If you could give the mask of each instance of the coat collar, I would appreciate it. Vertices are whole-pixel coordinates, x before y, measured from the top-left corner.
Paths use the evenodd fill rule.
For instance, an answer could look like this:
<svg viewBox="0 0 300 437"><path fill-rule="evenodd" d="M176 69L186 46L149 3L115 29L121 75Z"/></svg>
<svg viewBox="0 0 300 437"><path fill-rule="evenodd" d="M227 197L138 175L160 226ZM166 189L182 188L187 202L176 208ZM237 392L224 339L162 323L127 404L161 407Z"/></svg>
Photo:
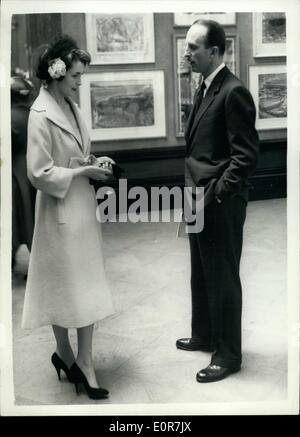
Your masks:
<svg viewBox="0 0 300 437"><path fill-rule="evenodd" d="M187 123L186 133L185 137L187 142L190 142L200 120L203 116L215 98L215 96L219 91L221 87L222 83L224 79L230 71L225 65L218 73L213 80L204 98L203 99L197 114L193 115L195 105L194 105Z"/></svg>
<svg viewBox="0 0 300 437"><path fill-rule="evenodd" d="M87 150L89 143L89 135L87 130L85 126L78 108L76 104L69 98L67 99L71 106L78 124L81 136L74 130L64 113L59 106L56 101L47 90L43 87L41 87L40 92L37 98L31 107L31 109L39 112L44 111L46 112L46 117L52 122L58 126L72 135L77 141L79 145L83 152Z"/></svg>
<svg viewBox="0 0 300 437"><path fill-rule="evenodd" d="M83 148L83 151L86 152L90 147L90 138L89 133L88 131L77 104L75 104L73 100L69 98L67 99L71 106L79 127L81 144Z"/></svg>

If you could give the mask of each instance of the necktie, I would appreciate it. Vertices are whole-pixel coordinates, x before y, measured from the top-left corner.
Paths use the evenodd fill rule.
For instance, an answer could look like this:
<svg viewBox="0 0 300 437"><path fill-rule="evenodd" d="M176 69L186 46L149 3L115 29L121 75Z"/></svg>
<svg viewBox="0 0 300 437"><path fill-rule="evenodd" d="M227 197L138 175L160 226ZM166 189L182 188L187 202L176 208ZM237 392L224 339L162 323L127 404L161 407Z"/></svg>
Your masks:
<svg viewBox="0 0 300 437"><path fill-rule="evenodd" d="M200 89L197 94L195 101L195 112L197 112L202 102L204 96L204 92L206 88L206 85L204 81L203 81L201 85Z"/></svg>
<svg viewBox="0 0 300 437"><path fill-rule="evenodd" d="M203 81L200 88L196 93L193 107L192 112L190 116L190 120L189 125L192 126L196 115L201 104L204 96L204 90L206 89L206 85L204 81Z"/></svg>

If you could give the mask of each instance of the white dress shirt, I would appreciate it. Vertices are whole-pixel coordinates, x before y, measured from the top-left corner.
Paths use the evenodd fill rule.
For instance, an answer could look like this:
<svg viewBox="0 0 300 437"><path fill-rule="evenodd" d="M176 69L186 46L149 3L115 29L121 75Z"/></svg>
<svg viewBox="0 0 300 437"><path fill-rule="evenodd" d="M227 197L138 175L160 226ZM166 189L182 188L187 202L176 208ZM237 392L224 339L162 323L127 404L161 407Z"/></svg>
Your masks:
<svg viewBox="0 0 300 437"><path fill-rule="evenodd" d="M223 61L204 81L206 86L203 96L204 98L212 82L215 77L221 70L221 69L225 67L225 63Z"/></svg>

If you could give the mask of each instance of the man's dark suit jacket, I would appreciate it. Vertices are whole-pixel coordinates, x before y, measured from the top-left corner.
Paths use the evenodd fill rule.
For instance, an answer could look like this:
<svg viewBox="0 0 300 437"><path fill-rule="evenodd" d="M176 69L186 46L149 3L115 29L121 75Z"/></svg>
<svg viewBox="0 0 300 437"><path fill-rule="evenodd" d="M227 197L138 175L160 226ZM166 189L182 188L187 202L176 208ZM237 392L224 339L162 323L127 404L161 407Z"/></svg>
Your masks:
<svg viewBox="0 0 300 437"><path fill-rule="evenodd" d="M258 136L255 127L256 112L254 103L251 95L238 78L232 74L228 68L224 67L216 76L207 91L199 110L195 112L196 95L194 101L194 105L187 123L185 136L187 147L185 161L185 186L190 187L204 187L204 204L208 205L216 196L223 201L227 196L238 195L242 196L247 203L248 197L248 178L254 170L257 162L259 146Z"/></svg>

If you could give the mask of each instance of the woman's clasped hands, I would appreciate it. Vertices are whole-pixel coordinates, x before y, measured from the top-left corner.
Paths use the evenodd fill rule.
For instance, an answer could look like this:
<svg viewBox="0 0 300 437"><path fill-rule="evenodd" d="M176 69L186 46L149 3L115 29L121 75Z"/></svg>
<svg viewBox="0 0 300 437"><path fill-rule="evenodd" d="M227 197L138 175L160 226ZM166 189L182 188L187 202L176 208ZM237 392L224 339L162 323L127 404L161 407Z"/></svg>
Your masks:
<svg viewBox="0 0 300 437"><path fill-rule="evenodd" d="M106 156L101 156L103 157L96 158L91 165L87 165L74 169L74 176L84 176L94 180L106 181L113 173L113 165L115 165L115 161L110 158Z"/></svg>

